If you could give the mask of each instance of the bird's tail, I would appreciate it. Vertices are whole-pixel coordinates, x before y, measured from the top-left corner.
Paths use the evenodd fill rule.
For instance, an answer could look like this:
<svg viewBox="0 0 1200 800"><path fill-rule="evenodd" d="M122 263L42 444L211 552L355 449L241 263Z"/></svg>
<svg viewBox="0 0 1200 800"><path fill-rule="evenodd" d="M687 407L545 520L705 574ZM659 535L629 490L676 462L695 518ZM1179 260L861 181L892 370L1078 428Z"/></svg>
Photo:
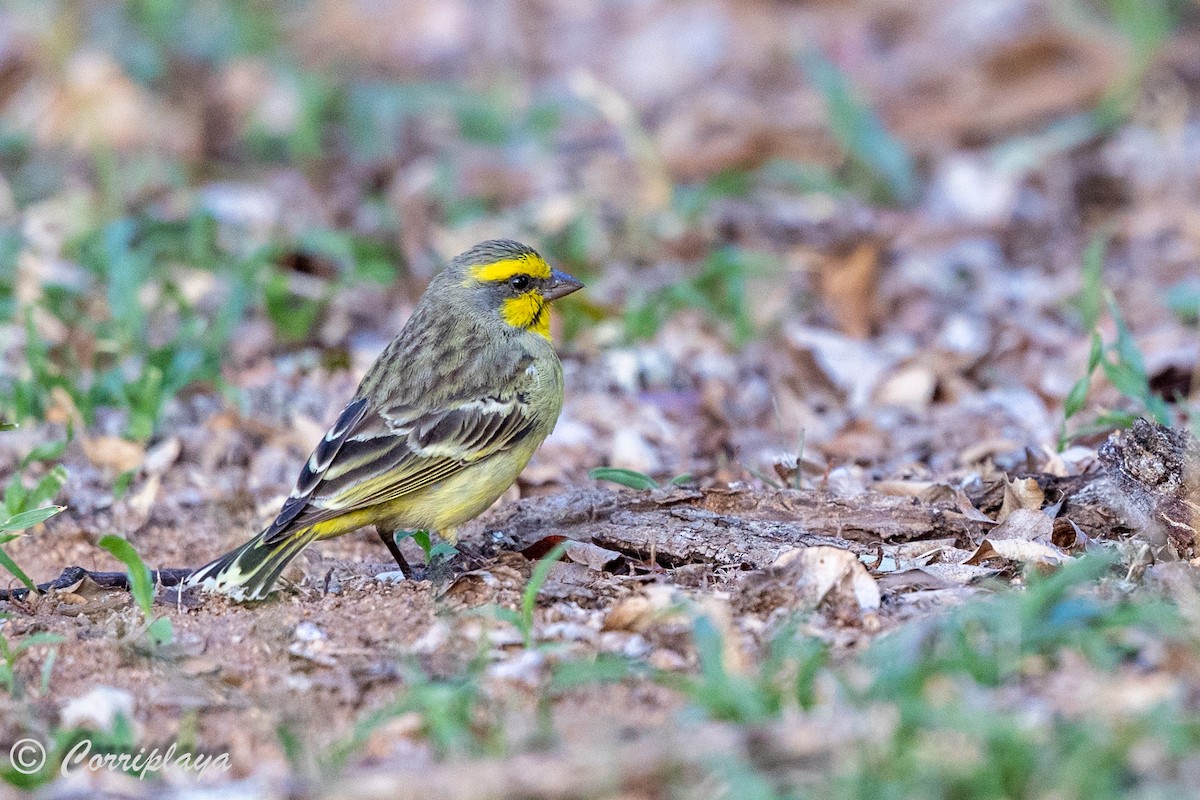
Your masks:
<svg viewBox="0 0 1200 800"><path fill-rule="evenodd" d="M237 548L195 571L186 581L185 586L203 591L226 595L239 601L264 599L285 568L317 536L314 528L302 528L274 540L268 540L269 529Z"/></svg>

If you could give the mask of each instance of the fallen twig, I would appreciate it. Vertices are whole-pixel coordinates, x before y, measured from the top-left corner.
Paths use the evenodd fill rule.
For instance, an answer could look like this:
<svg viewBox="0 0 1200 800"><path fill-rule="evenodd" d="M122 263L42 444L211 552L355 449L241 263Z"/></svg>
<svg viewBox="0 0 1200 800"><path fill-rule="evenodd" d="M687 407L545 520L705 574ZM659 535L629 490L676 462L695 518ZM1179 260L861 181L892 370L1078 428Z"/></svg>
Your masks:
<svg viewBox="0 0 1200 800"><path fill-rule="evenodd" d="M77 566L73 566L64 569L56 579L36 585L38 593L44 593L50 590L63 590L74 586L86 578L103 588L129 590L129 578L127 572L96 572ZM151 571L152 580L157 584L165 586L176 586L183 582L194 570L185 568L168 568ZM22 587L0 591L0 600L24 599L30 592L29 588Z"/></svg>

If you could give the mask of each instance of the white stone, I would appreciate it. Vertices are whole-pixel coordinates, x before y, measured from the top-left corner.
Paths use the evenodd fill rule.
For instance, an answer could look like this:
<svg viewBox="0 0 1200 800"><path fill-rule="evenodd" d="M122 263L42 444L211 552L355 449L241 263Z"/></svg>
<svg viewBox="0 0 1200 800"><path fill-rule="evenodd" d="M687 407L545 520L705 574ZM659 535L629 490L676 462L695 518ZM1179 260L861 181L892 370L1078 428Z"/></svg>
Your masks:
<svg viewBox="0 0 1200 800"><path fill-rule="evenodd" d="M132 722L134 711L134 696L125 690L107 686L98 686L82 696L69 700L60 711L61 726L66 729L85 727L102 731L111 731L119 716Z"/></svg>

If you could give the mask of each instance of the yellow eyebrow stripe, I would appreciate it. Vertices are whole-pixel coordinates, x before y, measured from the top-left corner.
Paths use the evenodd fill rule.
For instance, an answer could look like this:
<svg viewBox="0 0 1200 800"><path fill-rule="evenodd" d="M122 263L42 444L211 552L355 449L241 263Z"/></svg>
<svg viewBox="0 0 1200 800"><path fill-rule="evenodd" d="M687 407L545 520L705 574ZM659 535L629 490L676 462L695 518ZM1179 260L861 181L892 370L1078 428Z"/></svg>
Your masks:
<svg viewBox="0 0 1200 800"><path fill-rule="evenodd" d="M470 274L476 281L483 282L504 281L518 274L526 274L539 279L547 279L551 277L551 268L542 258L532 255L516 258L506 259L488 264L477 265L471 268Z"/></svg>

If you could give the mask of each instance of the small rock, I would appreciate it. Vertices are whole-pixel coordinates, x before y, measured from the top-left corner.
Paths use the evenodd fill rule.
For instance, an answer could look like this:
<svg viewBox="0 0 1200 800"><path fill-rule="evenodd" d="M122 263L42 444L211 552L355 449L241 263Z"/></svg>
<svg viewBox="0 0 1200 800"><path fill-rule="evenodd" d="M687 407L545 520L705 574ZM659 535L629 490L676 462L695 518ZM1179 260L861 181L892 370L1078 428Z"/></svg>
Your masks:
<svg viewBox="0 0 1200 800"><path fill-rule="evenodd" d="M504 625L493 628L487 632L488 642L494 647L505 647L524 644L525 640L523 634L514 627L510 625Z"/></svg>
<svg viewBox="0 0 1200 800"><path fill-rule="evenodd" d="M430 654L439 650L449 641L450 629L444 622L436 621L414 642L409 649L413 654Z"/></svg>
<svg viewBox="0 0 1200 800"><path fill-rule="evenodd" d="M308 692L313 688L313 680L308 676L301 673L289 673L284 678L284 686L290 691L300 693Z"/></svg>
<svg viewBox="0 0 1200 800"><path fill-rule="evenodd" d="M182 449L182 443L180 438L175 435L160 442L148 450L142 463L142 467L147 474L162 474L178 459Z"/></svg>
<svg viewBox="0 0 1200 800"><path fill-rule="evenodd" d="M582 642L589 642L595 640L597 633L591 627L574 622L556 622L546 626L542 632L543 640Z"/></svg>
<svg viewBox="0 0 1200 800"><path fill-rule="evenodd" d="M833 495L837 497L857 497L867 493L866 482L866 473L862 468L856 465L836 467L830 471L824 482L824 488Z"/></svg>
<svg viewBox="0 0 1200 800"><path fill-rule="evenodd" d="M604 363L614 383L627 393L635 393L639 387L639 368L637 355L634 351L626 349L614 349L604 354Z"/></svg>
<svg viewBox="0 0 1200 800"><path fill-rule="evenodd" d="M651 646L645 638L639 634L628 633L619 631L608 631L601 634L599 645L601 651L619 654L628 658L643 658L650 652Z"/></svg>
<svg viewBox="0 0 1200 800"><path fill-rule="evenodd" d="M101 686L93 689L83 696L67 701L60 712L61 726L66 729L84 727L102 731L111 731L119 716L132 722L134 709L134 698L132 694L124 690L106 686Z"/></svg>
<svg viewBox="0 0 1200 800"><path fill-rule="evenodd" d="M663 671L681 671L687 668L687 660L681 655L673 650L663 649L659 649L651 653L647 661L652 668Z"/></svg>
<svg viewBox="0 0 1200 800"><path fill-rule="evenodd" d="M927 408L933 399L937 384L937 378L933 370L923 365L914 364L902 368L886 379L879 387L876 393L876 402L884 406L894 406L919 411Z"/></svg>
<svg viewBox="0 0 1200 800"><path fill-rule="evenodd" d="M616 431L613 440L612 449L609 463L614 467L633 470L649 474L658 471L660 466L658 456L654 449L640 433L631 428L623 427Z"/></svg>
<svg viewBox="0 0 1200 800"><path fill-rule="evenodd" d="M1019 175L1002 170L981 157L959 154L945 159L935 175L933 192L935 207L952 218L976 224L1004 224L1012 217L1018 197Z"/></svg>
<svg viewBox="0 0 1200 800"><path fill-rule="evenodd" d="M296 625L293 634L293 638L299 642L313 642L326 640L328 638L324 632L316 625L309 621L302 621Z"/></svg>
<svg viewBox="0 0 1200 800"><path fill-rule="evenodd" d="M523 651L515 658L489 666L487 670L489 677L498 680L508 681L525 685L531 688L536 688L540 681L545 663L545 654L539 650L528 649Z"/></svg>
<svg viewBox="0 0 1200 800"><path fill-rule="evenodd" d="M991 338L990 327L985 319L974 319L963 314L953 314L944 323L938 335L937 344L946 350L970 356L980 357L987 352Z"/></svg>

